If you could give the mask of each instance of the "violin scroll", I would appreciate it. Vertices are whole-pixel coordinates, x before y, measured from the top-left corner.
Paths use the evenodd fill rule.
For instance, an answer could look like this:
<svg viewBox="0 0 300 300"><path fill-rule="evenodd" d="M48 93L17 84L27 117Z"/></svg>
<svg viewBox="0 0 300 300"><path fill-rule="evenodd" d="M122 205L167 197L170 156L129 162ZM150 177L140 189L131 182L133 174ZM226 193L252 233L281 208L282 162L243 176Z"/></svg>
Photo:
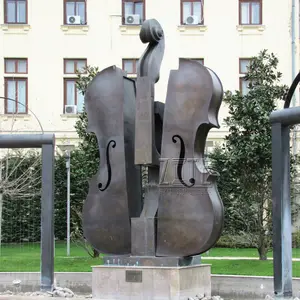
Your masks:
<svg viewBox="0 0 300 300"><path fill-rule="evenodd" d="M155 19L151 19L145 21L142 26L140 33L140 40L144 43L150 43L141 57L138 63L138 77L148 77L153 85L159 81L159 77L160 69L164 53L165 46L164 33L162 28L159 22Z"/></svg>
<svg viewBox="0 0 300 300"><path fill-rule="evenodd" d="M149 19L151 20L146 20L143 24L140 33L140 39L142 42L143 43L149 43L154 44L159 42L163 36L164 34L163 30L160 24L157 20L153 19Z"/></svg>

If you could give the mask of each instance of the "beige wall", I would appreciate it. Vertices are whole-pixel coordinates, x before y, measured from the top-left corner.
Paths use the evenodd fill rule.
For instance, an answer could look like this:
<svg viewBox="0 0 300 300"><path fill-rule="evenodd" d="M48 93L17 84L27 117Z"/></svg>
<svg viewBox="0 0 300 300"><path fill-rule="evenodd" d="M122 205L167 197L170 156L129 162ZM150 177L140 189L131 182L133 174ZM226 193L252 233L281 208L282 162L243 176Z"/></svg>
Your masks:
<svg viewBox="0 0 300 300"><path fill-rule="evenodd" d="M29 0L28 9L28 26L0 26L0 84L0 95L4 95L3 77L4 71L4 57L28 57L29 72L28 77L29 107L37 116L46 132L57 132L57 139L76 138L74 127L76 117L63 115L63 58L86 58L89 65L98 66L102 69L114 64L122 68L122 58L139 58L146 47L139 40L139 26L121 26L121 0L87 0L87 26L63 26L63 0ZM291 0L286 1L284 6L281 0L263 0L263 25L249 28L238 26L238 0L227 1L215 0L205 1L204 12L204 26L189 27L180 25L180 0L146 0L146 18L155 18L161 23L166 35L166 49L161 71L161 78L156 87L156 99L165 102L167 83L170 70L178 67L178 57L205 58L205 64L216 72L221 79L225 90L234 90L239 88L239 58L255 56L261 49L265 48L275 53L280 59L279 69L283 74L283 83L291 84ZM20 131L39 131L38 123L30 112L29 115L17 117L13 127ZM11 117L1 115L1 131L10 131L13 122ZM210 133L210 139L221 139L227 131L225 127ZM3 25L3 0L0 0L0 21ZM226 109L223 105L220 114L220 122L226 114ZM297 43L297 62L299 57ZM296 28L298 37L298 25Z"/></svg>

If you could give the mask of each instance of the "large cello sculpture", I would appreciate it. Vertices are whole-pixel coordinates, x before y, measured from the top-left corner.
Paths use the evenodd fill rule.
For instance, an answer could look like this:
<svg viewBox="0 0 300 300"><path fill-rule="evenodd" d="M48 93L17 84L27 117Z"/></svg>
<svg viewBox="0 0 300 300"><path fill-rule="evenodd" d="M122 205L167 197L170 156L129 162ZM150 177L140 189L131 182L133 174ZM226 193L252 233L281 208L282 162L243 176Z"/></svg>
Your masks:
<svg viewBox="0 0 300 300"><path fill-rule="evenodd" d="M141 41L149 44L138 63L138 77L136 81L129 79L123 71L115 66L110 67L102 71L92 80L87 89L85 99L85 105L88 117L88 129L97 135L101 160L98 173L90 180L88 196L84 204L83 213L84 236L99 252L109 254L110 262L106 257L106 263L136 263L137 259L143 264L184 264L192 263L194 257L209 250L218 240L222 231L224 214L223 205L216 186L216 175L209 172L204 164L204 150L208 132L212 128L219 128L218 116L223 94L222 84L214 72L196 61L180 59L179 70L171 70L165 104L155 101L154 87L159 78L159 72L164 53L164 32L158 21L153 19L144 21L140 34ZM141 185L141 166L147 166L147 182L143 196Z"/></svg>

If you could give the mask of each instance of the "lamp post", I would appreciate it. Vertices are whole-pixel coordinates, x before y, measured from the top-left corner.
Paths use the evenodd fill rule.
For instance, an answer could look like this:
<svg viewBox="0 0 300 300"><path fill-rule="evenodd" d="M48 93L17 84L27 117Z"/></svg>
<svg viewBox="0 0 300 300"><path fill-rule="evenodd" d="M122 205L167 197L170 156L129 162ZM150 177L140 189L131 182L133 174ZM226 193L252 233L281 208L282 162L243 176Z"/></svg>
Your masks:
<svg viewBox="0 0 300 300"><path fill-rule="evenodd" d="M66 150L66 160L67 178L67 256L70 256L70 158L71 152L70 150Z"/></svg>
<svg viewBox="0 0 300 300"><path fill-rule="evenodd" d="M70 180L70 165L71 155L71 151L74 147L74 146L69 144L65 145L59 145L58 146L62 152L64 152L66 160L67 181L67 256L70 256L70 220L71 216L70 199L70 185L71 187Z"/></svg>

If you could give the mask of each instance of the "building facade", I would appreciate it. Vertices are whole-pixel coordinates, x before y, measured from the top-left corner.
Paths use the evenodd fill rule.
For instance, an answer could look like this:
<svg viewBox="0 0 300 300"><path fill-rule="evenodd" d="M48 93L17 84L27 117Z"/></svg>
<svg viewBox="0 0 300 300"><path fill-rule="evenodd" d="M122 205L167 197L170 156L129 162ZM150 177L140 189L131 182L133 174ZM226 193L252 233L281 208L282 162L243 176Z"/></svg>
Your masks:
<svg viewBox="0 0 300 300"><path fill-rule="evenodd" d="M215 71L222 81L224 90L240 90L247 93L247 87L243 77L250 57L257 55L260 50L265 49L275 53L279 59L279 69L283 74L283 83L290 84L292 80L292 24L291 20L292 0L286 0L284 6L281 0L162 0L0 0L0 95L17 100L17 101L0 99L0 124L2 133L8 133L13 130L24 133L45 131L56 134L57 144L66 143L76 144L78 140L74 127L78 114L82 109L83 97L75 88L75 71L87 65L96 66L102 69L114 64L127 71L130 76L135 76L137 61L146 47L139 39L140 25L145 18L156 18L161 24L165 32L166 42L165 56L162 63L160 80L157 84L155 92L157 101L165 102L168 79L170 70L178 68L179 58L188 58L197 60ZM209 136L208 146L213 146L214 142L221 141L228 130L222 125L219 130L212 130ZM227 112L223 104L220 113L220 125ZM298 39L294 52L298 70ZM296 8L298 13L298 2Z"/></svg>

